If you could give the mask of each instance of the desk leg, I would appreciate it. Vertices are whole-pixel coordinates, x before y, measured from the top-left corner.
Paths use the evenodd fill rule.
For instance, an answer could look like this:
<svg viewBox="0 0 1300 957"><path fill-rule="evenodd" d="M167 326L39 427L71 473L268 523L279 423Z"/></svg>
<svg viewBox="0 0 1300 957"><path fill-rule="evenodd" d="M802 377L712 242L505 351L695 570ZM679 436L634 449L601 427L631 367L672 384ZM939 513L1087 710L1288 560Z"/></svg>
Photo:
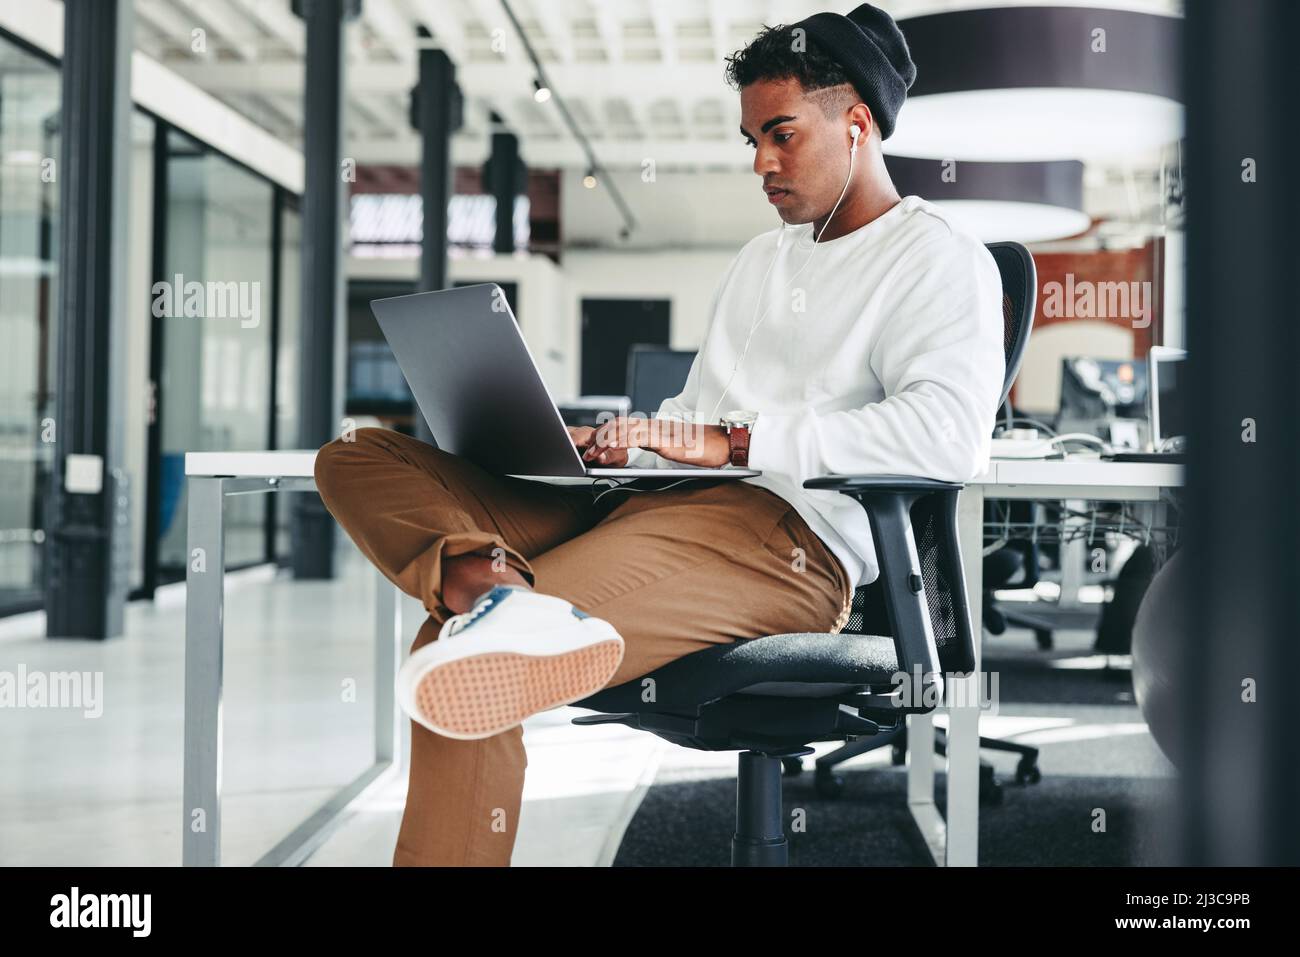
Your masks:
<svg viewBox="0 0 1300 957"><path fill-rule="evenodd" d="M1057 604L1057 610L1080 610L1083 606L1080 599L1080 589L1086 582L1085 569L1088 565L1088 542L1078 531L1089 522L1084 517L1070 517L1063 522L1069 539L1060 545L1061 586ZM1066 500L1064 504L1076 513L1086 513L1090 503L1083 500Z"/></svg>
<svg viewBox="0 0 1300 957"><path fill-rule="evenodd" d="M199 477L188 479L188 509L186 597L182 858L183 866L218 866L220 862L221 825L222 725L221 705L223 674L224 558L223 517L224 479Z"/></svg>
<svg viewBox="0 0 1300 957"><path fill-rule="evenodd" d="M374 674L375 713L374 717L375 739L375 759L400 765L402 760L400 714L395 698L395 678L402 651L401 606L401 592L380 572L376 571L376 624Z"/></svg>
<svg viewBox="0 0 1300 957"><path fill-rule="evenodd" d="M935 864L941 866L945 864L946 825L935 803L935 733L932 713L907 715L906 734L907 799L910 812Z"/></svg>
<svg viewBox="0 0 1300 957"><path fill-rule="evenodd" d="M982 658L982 602L983 488L966 487L960 494L958 510L959 536L967 587L967 595L974 638L975 670L969 677L949 681L949 691L955 704L948 709L947 782L947 848L946 863L950 866L978 866L979 791L979 693Z"/></svg>

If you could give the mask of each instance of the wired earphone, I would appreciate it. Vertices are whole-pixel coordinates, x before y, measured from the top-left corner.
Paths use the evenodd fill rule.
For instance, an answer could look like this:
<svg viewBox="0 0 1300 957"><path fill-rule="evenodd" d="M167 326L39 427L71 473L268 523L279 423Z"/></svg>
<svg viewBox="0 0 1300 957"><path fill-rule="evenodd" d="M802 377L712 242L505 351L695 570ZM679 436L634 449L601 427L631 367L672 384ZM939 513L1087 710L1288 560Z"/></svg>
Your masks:
<svg viewBox="0 0 1300 957"><path fill-rule="evenodd" d="M813 250L803 264L782 288L781 293L807 268L816 252L821 238L842 201L850 183L861 130L857 122L848 127L852 142L850 153L849 171L839 197L822 227L815 237ZM756 329L766 317L776 297L773 297L764 313L753 321L740 356L733 368L732 372L713 409L706 421L712 423L746 355ZM755 305L754 314L757 316L762 291L766 286L768 278L776 261L779 257L788 226L783 221L781 231L778 237L777 248L759 285L760 296Z"/></svg>
<svg viewBox="0 0 1300 957"><path fill-rule="evenodd" d="M775 298L769 301L768 308L758 317L758 306L762 300L762 291L780 254L788 226L783 222L778 238L777 248L759 285L759 297L755 304L753 320L740 356L736 362L726 385L719 396L718 400L706 421L712 423L747 353L755 331L766 317ZM849 168L843 188L824 224L815 237L813 250L801 266L782 288L781 293L807 268L815 254L820 241L847 192L851 180L861 129L857 122L849 126L849 133L852 138ZM605 495L618 489L624 489L630 492L666 491L687 481L697 481L692 478L686 478L657 489L633 489L622 483L615 484L592 497L593 504Z"/></svg>

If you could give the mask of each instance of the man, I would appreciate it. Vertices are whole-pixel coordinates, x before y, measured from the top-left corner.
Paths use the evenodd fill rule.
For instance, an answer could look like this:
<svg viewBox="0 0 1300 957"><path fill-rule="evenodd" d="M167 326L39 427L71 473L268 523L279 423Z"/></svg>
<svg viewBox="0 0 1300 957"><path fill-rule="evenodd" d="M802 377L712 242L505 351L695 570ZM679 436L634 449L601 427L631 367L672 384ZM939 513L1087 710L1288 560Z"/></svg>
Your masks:
<svg viewBox="0 0 1300 957"><path fill-rule="evenodd" d="M1003 372L1000 281L986 248L917 196L898 197L880 153L916 73L903 36L889 16L865 3L847 17L820 13L793 26L768 29L728 60L728 80L741 91L741 134L754 150L754 170L784 225L747 243L719 283L706 336L681 394L664 402L655 418L629 417L570 432L586 460L606 466L684 462L711 467L746 461L763 475L744 480L694 482L661 491L610 492L593 501L590 490L490 475L466 460L392 432L371 429L325 446L318 459L317 482L328 507L365 554L430 612L399 679L399 696L413 720L410 789L394 860L398 864L509 864L526 764L520 724L528 715L628 681L712 644L796 631L838 630L846 623L853 590L879 573L863 508L838 493L803 490L805 479L827 473L882 473L965 481L985 463Z"/></svg>

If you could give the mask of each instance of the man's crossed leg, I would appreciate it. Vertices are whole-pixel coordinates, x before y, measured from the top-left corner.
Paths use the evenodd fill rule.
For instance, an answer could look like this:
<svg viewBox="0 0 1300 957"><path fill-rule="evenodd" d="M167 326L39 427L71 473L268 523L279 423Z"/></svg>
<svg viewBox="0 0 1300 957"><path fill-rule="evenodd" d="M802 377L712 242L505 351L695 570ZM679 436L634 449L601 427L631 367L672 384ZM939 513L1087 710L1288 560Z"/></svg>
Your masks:
<svg viewBox="0 0 1300 957"><path fill-rule="evenodd" d="M606 685L623 684L709 645L790 631L837 630L846 622L852 590L840 564L788 503L769 491L739 480L702 482L658 492L612 492L593 505L591 489L493 475L455 455L389 430L364 429L324 446L317 459L316 480L325 504L364 554L405 592L420 599L429 613L412 646L413 655L438 640L446 622L495 585L514 585L559 599L618 632L624 654ZM452 738L413 720L408 794L394 864L507 865L514 846L526 763L520 724L475 740ZM475 634L469 627L451 640L473 645Z"/></svg>

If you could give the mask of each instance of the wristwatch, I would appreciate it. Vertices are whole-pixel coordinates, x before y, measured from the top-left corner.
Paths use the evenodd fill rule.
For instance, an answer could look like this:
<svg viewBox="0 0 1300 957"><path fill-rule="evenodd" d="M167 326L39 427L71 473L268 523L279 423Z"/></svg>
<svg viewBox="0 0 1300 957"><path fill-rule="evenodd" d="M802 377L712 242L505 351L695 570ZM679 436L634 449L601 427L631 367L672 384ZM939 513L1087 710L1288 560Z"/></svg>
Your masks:
<svg viewBox="0 0 1300 957"><path fill-rule="evenodd" d="M742 468L748 467L750 438L758 413L746 410L732 410L722 417L720 424L727 429L730 451L730 464Z"/></svg>

